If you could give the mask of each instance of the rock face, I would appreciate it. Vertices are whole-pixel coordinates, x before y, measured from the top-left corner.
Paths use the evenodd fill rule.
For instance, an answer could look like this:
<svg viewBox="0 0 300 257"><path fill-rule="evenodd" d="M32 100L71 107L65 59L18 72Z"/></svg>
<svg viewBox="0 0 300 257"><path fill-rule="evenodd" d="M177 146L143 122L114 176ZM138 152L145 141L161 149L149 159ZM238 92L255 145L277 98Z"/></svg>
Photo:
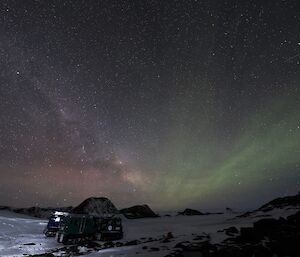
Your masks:
<svg viewBox="0 0 300 257"><path fill-rule="evenodd" d="M120 210L120 214L121 212L125 217L129 219L146 218L155 217L159 217L159 215L155 214L148 205L137 205L135 206L134 206Z"/></svg>
<svg viewBox="0 0 300 257"><path fill-rule="evenodd" d="M190 216L197 215L203 215L205 214L197 210L186 208L188 209L186 209L182 212L178 212L178 215Z"/></svg>
<svg viewBox="0 0 300 257"><path fill-rule="evenodd" d="M84 201L76 207L72 209L72 213L84 214L97 215L101 215L99 216L106 215L117 214L118 212L117 208L114 205L108 198L102 197L97 197L99 198L94 197L90 197Z"/></svg>

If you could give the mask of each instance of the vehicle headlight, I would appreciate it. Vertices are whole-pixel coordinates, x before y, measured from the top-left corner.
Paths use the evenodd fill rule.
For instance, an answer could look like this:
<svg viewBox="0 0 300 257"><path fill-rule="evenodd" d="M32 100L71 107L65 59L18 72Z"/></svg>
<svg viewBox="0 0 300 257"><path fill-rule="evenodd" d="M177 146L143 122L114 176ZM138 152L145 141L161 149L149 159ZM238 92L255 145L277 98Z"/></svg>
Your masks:
<svg viewBox="0 0 300 257"><path fill-rule="evenodd" d="M112 230L112 226L110 224L108 227L109 232L110 231Z"/></svg>

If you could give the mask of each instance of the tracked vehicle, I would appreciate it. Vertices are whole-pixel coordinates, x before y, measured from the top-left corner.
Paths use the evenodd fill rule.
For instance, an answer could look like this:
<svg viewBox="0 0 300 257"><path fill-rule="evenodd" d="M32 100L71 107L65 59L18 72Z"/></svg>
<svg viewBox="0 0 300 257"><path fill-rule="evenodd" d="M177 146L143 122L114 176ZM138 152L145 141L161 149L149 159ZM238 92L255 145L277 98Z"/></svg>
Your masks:
<svg viewBox="0 0 300 257"><path fill-rule="evenodd" d="M117 240L122 238L123 234L122 223L121 218L115 217L97 217L89 215L77 214L68 214L62 221L59 230L57 234L57 242L65 244L79 243L79 242L91 240Z"/></svg>

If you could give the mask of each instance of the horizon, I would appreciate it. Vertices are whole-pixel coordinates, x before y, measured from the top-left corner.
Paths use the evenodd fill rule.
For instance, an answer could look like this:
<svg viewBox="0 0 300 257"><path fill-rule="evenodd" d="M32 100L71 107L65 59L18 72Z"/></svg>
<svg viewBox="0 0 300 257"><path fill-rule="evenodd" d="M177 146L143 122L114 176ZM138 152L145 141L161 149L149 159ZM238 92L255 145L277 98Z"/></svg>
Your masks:
<svg viewBox="0 0 300 257"><path fill-rule="evenodd" d="M255 210L268 203L275 199L296 195L300 193L300 191L299 191L294 194L284 195L280 195L276 196L271 199L267 200L262 200L258 205L252 206L240 206L236 207L232 206L219 207L205 208L198 206L186 206L181 208L175 209L158 209L152 208L152 206L146 203L139 203L133 204L129 206L122 206L120 207L115 204L114 201L104 196L91 196L84 199L78 203L73 205L57 206L38 205L26 206L20 206L4 205L0 203L0 207L6 207L14 209L25 209L33 207L43 208L47 209L49 208L53 209L58 208L56 209L65 208L69 208L69 207L73 208L79 205L86 200L90 198L106 198L111 201L118 210L138 205L147 205L155 212L162 213L175 212L182 211L187 208L198 210L202 212L222 212L226 213L226 209L229 208L233 211L242 212L252 211Z"/></svg>

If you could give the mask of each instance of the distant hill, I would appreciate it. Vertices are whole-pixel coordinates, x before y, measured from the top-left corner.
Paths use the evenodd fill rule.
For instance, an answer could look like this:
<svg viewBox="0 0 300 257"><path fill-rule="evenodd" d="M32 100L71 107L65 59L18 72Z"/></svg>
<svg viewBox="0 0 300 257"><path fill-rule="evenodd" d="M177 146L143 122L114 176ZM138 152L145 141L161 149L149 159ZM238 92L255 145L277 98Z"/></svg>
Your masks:
<svg viewBox="0 0 300 257"><path fill-rule="evenodd" d="M290 206L299 206L300 208L300 192L296 195L277 198L261 206L261 207L257 210L266 212L271 210L275 208L284 208Z"/></svg>
<svg viewBox="0 0 300 257"><path fill-rule="evenodd" d="M56 211L69 212L71 211L72 207L57 207L59 208L49 207L43 208L39 207L21 208L14 208L6 206L0 206L0 210L6 210L11 211L17 213L26 215L39 218L49 218L52 214L52 213Z"/></svg>
<svg viewBox="0 0 300 257"><path fill-rule="evenodd" d="M146 218L155 217L159 217L159 215L158 215L152 211L152 209L147 205L137 205L127 208L121 209L120 212L122 214L127 218L129 219Z"/></svg>

